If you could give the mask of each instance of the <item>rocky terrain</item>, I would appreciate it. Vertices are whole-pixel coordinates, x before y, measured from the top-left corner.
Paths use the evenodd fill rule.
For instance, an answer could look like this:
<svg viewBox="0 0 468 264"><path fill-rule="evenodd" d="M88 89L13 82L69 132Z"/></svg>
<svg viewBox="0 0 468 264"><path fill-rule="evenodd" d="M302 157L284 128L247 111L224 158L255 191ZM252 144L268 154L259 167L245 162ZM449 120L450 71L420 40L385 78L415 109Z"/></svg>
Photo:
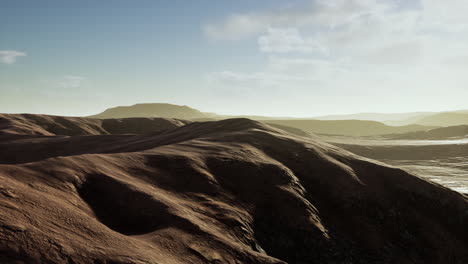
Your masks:
<svg viewBox="0 0 468 264"><path fill-rule="evenodd" d="M398 168L361 157L312 137L302 136L249 119L234 119L206 122L190 122L173 119L131 119L109 120L28 115L1 115L0 124L0 263L271 263L468 263L468 201L466 196Z"/></svg>

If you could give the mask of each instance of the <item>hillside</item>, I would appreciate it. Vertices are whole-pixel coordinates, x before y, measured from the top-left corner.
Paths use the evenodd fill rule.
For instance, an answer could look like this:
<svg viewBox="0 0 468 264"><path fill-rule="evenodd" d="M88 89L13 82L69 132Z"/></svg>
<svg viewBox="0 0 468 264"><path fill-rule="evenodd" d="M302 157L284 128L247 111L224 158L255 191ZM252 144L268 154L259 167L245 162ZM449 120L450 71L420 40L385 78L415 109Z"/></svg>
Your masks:
<svg viewBox="0 0 468 264"><path fill-rule="evenodd" d="M415 123L423 125L432 126L449 126L468 125L468 113L463 111L458 111L460 112L448 112L440 113L428 116L420 119L415 122Z"/></svg>
<svg viewBox="0 0 468 264"><path fill-rule="evenodd" d="M461 125L459 126L453 126L437 128L424 131L419 131L407 133L384 136L387 138L394 139L422 140L444 140L449 139L468 138L468 125Z"/></svg>
<svg viewBox="0 0 468 264"><path fill-rule="evenodd" d="M416 131L422 131L435 127L431 127L419 125L393 126L389 126L379 122L374 121L356 120L267 120L266 122L270 124L274 124L297 128L310 133L335 135L356 136L371 136L389 134L404 133Z"/></svg>
<svg viewBox="0 0 468 264"><path fill-rule="evenodd" d="M398 133L406 133L416 131L421 131L442 126L452 126L468 124L468 111L464 110L438 113L426 112L400 113L363 113L344 115L335 115L323 116L311 119L284 117L273 117L249 115L221 115L214 113L202 112L196 109L185 106L161 103L151 103L147 104L137 104L130 106L121 106L110 108L99 114L87 117L89 118L102 119L124 118L137 117L155 117L181 119L195 121L206 121L227 119L234 118L246 118L266 122L272 124L283 125L301 129L311 133L344 135L353 136L368 136Z"/></svg>
<svg viewBox="0 0 468 264"><path fill-rule="evenodd" d="M150 103L146 104L137 104L130 106L120 106L108 109L101 113L87 117L89 118L104 119L119 118L142 117L151 117L174 118L195 121L206 121L227 119L234 118L246 118L256 120L263 120L278 119L278 117L273 117L253 115L221 115L214 113L204 112L185 106L163 103ZM285 119L291 119L293 118L285 117Z"/></svg>
<svg viewBox="0 0 468 264"><path fill-rule="evenodd" d="M27 137L32 135L41 136L48 136L65 135L69 136L92 135L121 134L139 134L150 133L182 126L190 122L184 120L165 118L137 118L115 119L104 119L100 120L91 118L67 117L44 115L20 114L0 114L0 138L8 138Z"/></svg>
<svg viewBox="0 0 468 264"><path fill-rule="evenodd" d="M280 129L297 136L306 137L318 137L310 133L304 131L300 129L288 126L281 125L277 124L270 124L266 123L269 125L276 128ZM265 122L267 122L266 120Z"/></svg>
<svg viewBox="0 0 468 264"><path fill-rule="evenodd" d="M313 138L300 137L258 122L245 119L230 119L221 121L197 122L145 135L101 135L65 136L23 134L10 134L10 138L0 141L0 263L7 263L295 263L448 263L468 263L468 229L468 200L463 195L398 169L357 156ZM24 126L35 122L26 120ZM16 129L23 131L19 122Z"/></svg>

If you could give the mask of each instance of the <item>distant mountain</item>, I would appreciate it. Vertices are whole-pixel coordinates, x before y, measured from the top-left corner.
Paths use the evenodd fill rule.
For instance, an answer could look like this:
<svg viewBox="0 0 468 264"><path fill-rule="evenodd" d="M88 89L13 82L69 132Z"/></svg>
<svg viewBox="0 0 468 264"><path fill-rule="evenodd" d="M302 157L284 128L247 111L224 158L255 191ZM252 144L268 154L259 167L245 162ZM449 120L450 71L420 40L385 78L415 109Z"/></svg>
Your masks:
<svg viewBox="0 0 468 264"><path fill-rule="evenodd" d="M340 115L331 115L315 117L314 119L323 120L364 120L377 121L385 123L389 125L406 125L411 123L404 122L404 120L408 120L414 118L418 119L435 113L431 112L411 112L409 113L363 113Z"/></svg>
<svg viewBox="0 0 468 264"><path fill-rule="evenodd" d="M415 122L415 123L423 125L434 126L449 126L468 125L468 111L458 111L454 112L447 112L439 113L427 116L420 119Z"/></svg>
<svg viewBox="0 0 468 264"><path fill-rule="evenodd" d="M137 104L130 106L120 106L108 109L101 113L87 117L99 119L149 117L171 118L195 121L210 121L234 118L248 118L254 120L265 121L269 123L290 126L281 122L288 120L299 126L298 128L309 132L327 134L350 135L376 135L398 133L404 133L425 130L442 126L455 126L468 124L468 110L464 110L438 113L430 112L390 113L362 113L346 115L333 115L310 118L273 117L252 115L221 115L214 113L202 112L191 107L164 103L150 103L146 104ZM317 121L335 121L330 123ZM303 126L309 127L305 130ZM358 122L360 121L370 121L368 122ZM351 121L347 123L342 121Z"/></svg>
<svg viewBox="0 0 468 264"><path fill-rule="evenodd" d="M320 116L313 119L321 120L365 120L378 121L391 126L401 126L413 124L417 124L429 126L455 126L468 124L468 110L458 110L460 111L438 112L421 112L399 113L363 113L344 115L336 115Z"/></svg>
<svg viewBox="0 0 468 264"><path fill-rule="evenodd" d="M88 117L93 118L102 119L117 118L146 117L152 117L173 118L190 120L191 119L196 119L211 118L217 114L205 113L187 106L183 106L163 103L152 103L148 104L137 104L130 106L121 106L110 108L99 114Z"/></svg>
<svg viewBox="0 0 468 264"><path fill-rule="evenodd" d="M434 126L413 125L399 126L389 126L377 121L357 120L268 120L267 123L297 128L310 133L334 135L357 136L372 136L388 134L407 133L417 131L423 131L434 128Z"/></svg>
<svg viewBox="0 0 468 264"><path fill-rule="evenodd" d="M146 104L137 104L130 106L121 106L110 108L99 114L88 116L88 118L105 119L116 118L151 117L172 118L189 120L194 121L211 121L234 118L246 118L256 120L285 119L293 119L289 117L272 117L253 115L220 115L215 113L203 112L193 108L185 106L163 103L148 103Z"/></svg>
<svg viewBox="0 0 468 264"><path fill-rule="evenodd" d="M454 126L444 127L432 129L425 131L419 131L401 134L391 135L385 136L392 139L400 139L423 140L442 140L447 139L468 138L468 125L461 125L459 126Z"/></svg>

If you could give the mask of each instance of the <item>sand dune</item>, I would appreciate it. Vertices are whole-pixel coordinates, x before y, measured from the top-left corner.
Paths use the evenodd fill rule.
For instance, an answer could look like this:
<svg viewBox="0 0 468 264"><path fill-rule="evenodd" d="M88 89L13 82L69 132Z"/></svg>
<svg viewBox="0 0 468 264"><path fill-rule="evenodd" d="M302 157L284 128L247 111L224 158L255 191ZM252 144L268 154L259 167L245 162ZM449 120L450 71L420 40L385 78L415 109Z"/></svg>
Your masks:
<svg viewBox="0 0 468 264"><path fill-rule="evenodd" d="M207 122L194 122L148 134L134 135L110 135L100 122L85 119L63 118L60 122L66 131L79 131L80 136L58 136L42 123L33 120L46 117L23 116L0 142L0 262L33 263L330 263L468 263L468 229L468 200L463 195L395 168L357 156L340 148L322 142L315 138L300 137L262 123L246 119L235 119ZM139 126L135 120L128 123Z"/></svg>

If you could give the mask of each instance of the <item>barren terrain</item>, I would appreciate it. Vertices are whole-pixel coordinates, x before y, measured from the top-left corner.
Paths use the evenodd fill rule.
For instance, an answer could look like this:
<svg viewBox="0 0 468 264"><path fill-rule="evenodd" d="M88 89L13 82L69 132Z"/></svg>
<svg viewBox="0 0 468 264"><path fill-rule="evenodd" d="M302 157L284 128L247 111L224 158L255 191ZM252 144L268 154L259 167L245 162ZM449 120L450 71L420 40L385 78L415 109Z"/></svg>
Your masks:
<svg viewBox="0 0 468 264"><path fill-rule="evenodd" d="M0 119L1 135L0 144L0 263L7 263L468 263L468 199L460 193L401 169L361 157L312 137L296 135L281 129L247 119L232 119L208 122L190 122L168 119L124 119L116 121L29 115L2 115ZM155 126L154 132L136 129L141 122Z"/></svg>

